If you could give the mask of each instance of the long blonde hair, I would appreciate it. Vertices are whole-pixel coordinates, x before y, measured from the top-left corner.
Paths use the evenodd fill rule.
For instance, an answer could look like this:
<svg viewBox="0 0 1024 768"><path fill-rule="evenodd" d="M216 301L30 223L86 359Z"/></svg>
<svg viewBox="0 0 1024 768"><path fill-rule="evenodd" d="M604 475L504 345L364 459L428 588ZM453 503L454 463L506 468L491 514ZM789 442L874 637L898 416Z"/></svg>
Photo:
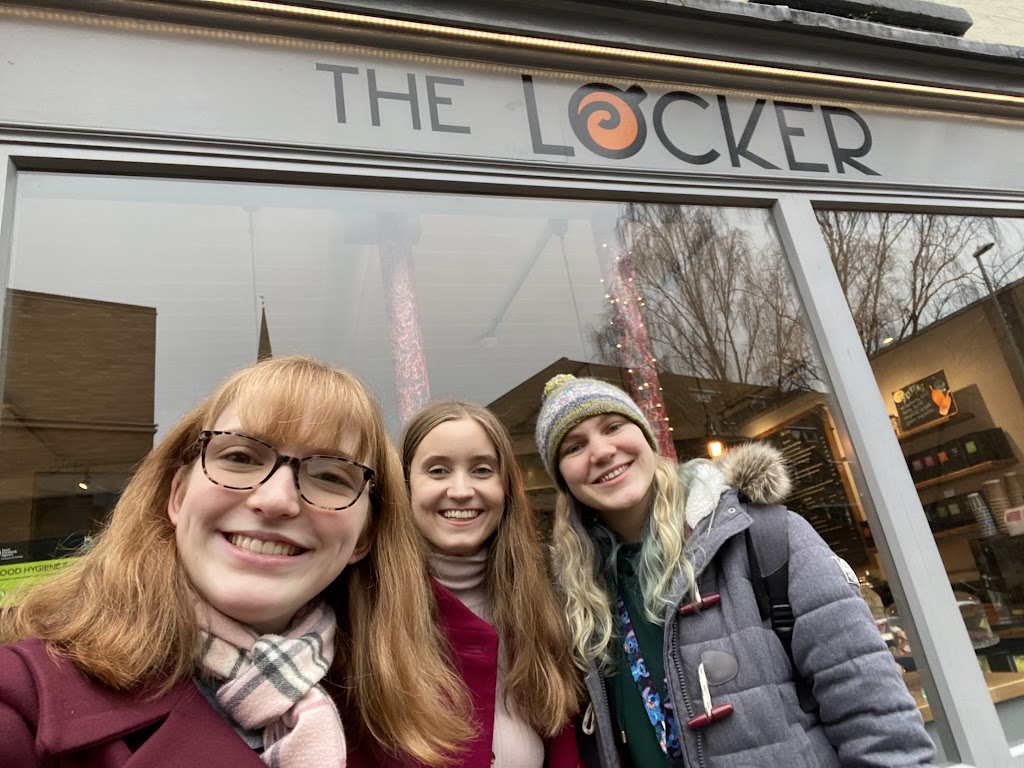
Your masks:
<svg viewBox="0 0 1024 768"><path fill-rule="evenodd" d="M198 634L192 601L193 588L181 562L167 511L172 479L178 469L196 460L195 442L228 406L234 405L245 428L271 441L335 446L354 436L356 456L375 469L369 525L372 542L368 556L346 569L324 593L338 616L337 654L328 681L340 687L339 703L346 726L371 734L384 746L432 765L441 765L473 732L466 723L470 709L467 695L447 662L443 640L432 618L432 596L426 581L427 567L418 533L412 523L400 464L376 403L355 376L308 357L296 356L268 359L236 372L190 412L147 454L88 553L50 580L31 588L0 623L0 639L6 642L35 635L54 651L72 661L84 674L115 690L156 683L162 692L193 673Z"/></svg>
<svg viewBox="0 0 1024 768"><path fill-rule="evenodd" d="M614 561L614 547L598 547L597 540L613 541L613 536L594 513L561 488L556 502L552 534L552 566L561 589L573 647L573 660L582 671L596 664L606 673L615 670L617 655L614 644L617 631L611 608L615 590L609 585L608 573ZM643 611L648 620L660 625L664 623L666 607L672 603L671 596L673 581L679 573L683 575L683 593L689 591L693 584L693 567L686 555L685 499L691 478L684 465L680 468L665 458L655 455L654 490L650 515L644 531L637 573L643 599Z"/></svg>
<svg viewBox="0 0 1024 768"><path fill-rule="evenodd" d="M491 411L475 403L455 400L442 400L430 404L416 414L406 426L401 439L402 466L408 481L414 453L428 433L444 422L468 418L481 426L494 446L505 491L505 508L493 539L487 564L486 587L492 605L493 621L508 648L510 665L504 684L520 715L542 736L554 737L579 710L580 683L572 665L568 630L547 570L534 509L527 498L521 472L507 429Z"/></svg>

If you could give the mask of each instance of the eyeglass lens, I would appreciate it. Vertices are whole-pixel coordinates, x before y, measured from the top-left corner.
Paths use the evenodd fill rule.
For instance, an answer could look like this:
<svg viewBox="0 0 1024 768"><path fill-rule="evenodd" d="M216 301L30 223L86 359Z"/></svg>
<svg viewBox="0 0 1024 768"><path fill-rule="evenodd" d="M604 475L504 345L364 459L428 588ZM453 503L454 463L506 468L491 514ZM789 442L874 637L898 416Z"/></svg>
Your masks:
<svg viewBox="0 0 1024 768"><path fill-rule="evenodd" d="M269 445L243 435L229 433L211 434L204 444L203 467L210 480L225 487L242 490L254 488L268 479L278 461L278 452ZM351 505L358 499L366 483L365 469L359 465L338 457L312 456L300 460L297 478L300 493L309 503L328 509L337 509Z"/></svg>

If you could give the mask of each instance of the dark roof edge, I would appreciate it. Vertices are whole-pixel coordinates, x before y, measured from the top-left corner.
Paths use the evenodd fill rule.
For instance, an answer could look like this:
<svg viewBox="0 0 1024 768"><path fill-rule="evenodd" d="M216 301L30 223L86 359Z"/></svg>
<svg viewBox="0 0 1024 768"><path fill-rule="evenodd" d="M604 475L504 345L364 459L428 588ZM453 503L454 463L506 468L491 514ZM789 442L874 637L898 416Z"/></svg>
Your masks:
<svg viewBox="0 0 1024 768"><path fill-rule="evenodd" d="M667 5L687 10L693 14L708 17L727 18L731 21L760 25L790 24L804 32L818 31L830 35L914 48L922 48L988 58L1017 61L1024 60L1024 47L978 42L948 35L897 27L879 23L846 18L808 11L795 10L787 6L770 5L732 0L619 0L623 3L636 6Z"/></svg>

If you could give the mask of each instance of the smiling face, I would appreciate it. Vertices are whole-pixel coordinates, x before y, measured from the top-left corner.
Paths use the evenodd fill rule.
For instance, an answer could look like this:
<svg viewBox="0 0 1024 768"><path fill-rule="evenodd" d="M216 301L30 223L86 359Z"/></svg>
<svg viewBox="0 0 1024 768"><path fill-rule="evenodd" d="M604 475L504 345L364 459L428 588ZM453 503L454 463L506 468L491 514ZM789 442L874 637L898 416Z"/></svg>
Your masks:
<svg viewBox="0 0 1024 768"><path fill-rule="evenodd" d="M631 421L617 414L603 414L586 419L568 433L558 449L558 468L569 490L577 501L596 511L604 523L628 540L637 540L647 518L652 491L655 467L654 453L642 430Z"/></svg>
<svg viewBox="0 0 1024 768"><path fill-rule="evenodd" d="M443 553L463 556L478 553L498 527L505 507L505 489L496 449L482 426L472 418L465 417L440 423L424 436L413 454L409 469L410 494L416 524L421 534L435 550Z"/></svg>
<svg viewBox="0 0 1024 768"><path fill-rule="evenodd" d="M292 468L284 464L264 483L251 490L233 490L214 484L206 476L198 459L178 471L173 480L167 514L176 529L176 541L181 560L199 595L220 612L263 633L283 631L297 611L326 588L349 564L358 561L369 550L368 526L370 503L367 489L350 508L336 511L316 508L300 498ZM352 454L354 440L332 448L320 445L274 445L280 453L298 457L327 453L364 460ZM246 432L233 405L220 414L212 429Z"/></svg>

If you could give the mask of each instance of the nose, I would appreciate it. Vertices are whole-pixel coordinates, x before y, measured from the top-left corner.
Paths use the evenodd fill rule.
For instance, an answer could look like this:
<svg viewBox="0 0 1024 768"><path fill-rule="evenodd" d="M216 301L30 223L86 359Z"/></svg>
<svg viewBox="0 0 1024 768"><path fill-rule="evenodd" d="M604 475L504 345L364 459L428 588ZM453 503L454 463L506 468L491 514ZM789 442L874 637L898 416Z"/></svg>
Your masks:
<svg viewBox="0 0 1024 768"><path fill-rule="evenodd" d="M604 463L614 456L617 450L614 444L602 435L591 440L589 446L591 463L596 464Z"/></svg>
<svg viewBox="0 0 1024 768"><path fill-rule="evenodd" d="M247 505L251 510L262 513L265 517L295 517L301 510L301 499L297 485L296 470L290 464L286 463L278 467L276 471L262 484L258 486L251 491L247 500Z"/></svg>
<svg viewBox="0 0 1024 768"><path fill-rule="evenodd" d="M447 489L447 495L450 499L457 500L463 500L472 497L474 490L470 480L464 472L454 472L450 477L450 482Z"/></svg>

